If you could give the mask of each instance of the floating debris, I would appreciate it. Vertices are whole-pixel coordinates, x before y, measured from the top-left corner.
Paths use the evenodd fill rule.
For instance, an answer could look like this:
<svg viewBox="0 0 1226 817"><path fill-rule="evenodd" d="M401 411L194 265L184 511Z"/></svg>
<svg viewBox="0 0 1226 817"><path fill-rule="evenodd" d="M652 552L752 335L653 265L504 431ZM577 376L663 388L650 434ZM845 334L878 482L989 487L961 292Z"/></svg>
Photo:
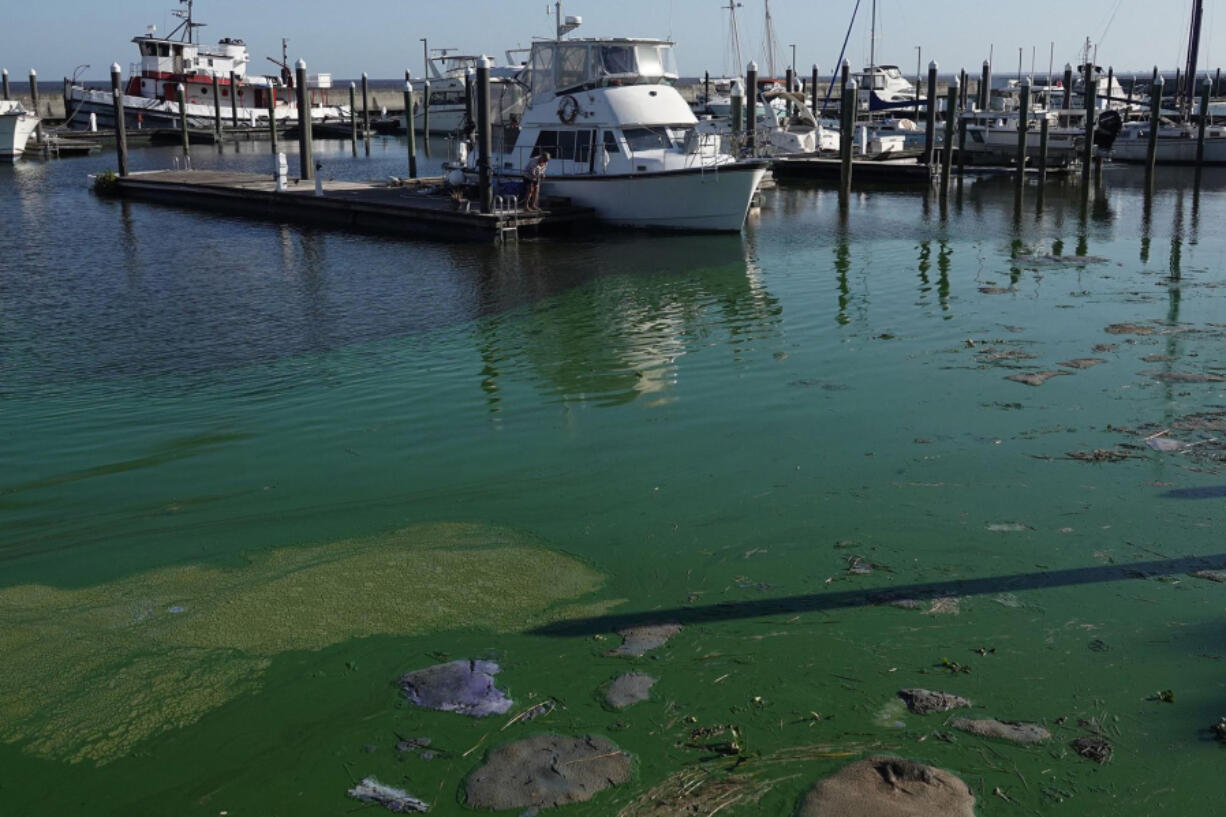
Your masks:
<svg viewBox="0 0 1226 817"><path fill-rule="evenodd" d="M470 808L497 810L552 807L589 800L602 790L627 782L631 775L631 758L608 739L598 736L576 737L552 735L538 735L505 745L490 752L484 765L472 772L465 785L466 803Z"/></svg>
<svg viewBox="0 0 1226 817"><path fill-rule="evenodd" d="M1070 266L1084 266L1092 264L1106 263L1110 260L1102 257L1087 255L1076 255L1068 256L1047 254L1045 255L1022 255L1015 258L1014 263L1018 266L1032 268Z"/></svg>
<svg viewBox="0 0 1226 817"><path fill-rule="evenodd" d="M478 717L506 713L514 702L495 686L494 676L501 671L499 665L492 661L457 660L408 673L398 680L406 698L420 707Z"/></svg>
<svg viewBox="0 0 1226 817"><path fill-rule="evenodd" d="M1219 741L1226 742L1226 717L1221 717L1217 723L1210 727L1210 731Z"/></svg>
<svg viewBox="0 0 1226 817"><path fill-rule="evenodd" d="M986 524L986 530L993 532L1017 532L1030 530L1034 530L1033 526L1024 523L1014 522L997 522Z"/></svg>
<svg viewBox="0 0 1226 817"><path fill-rule="evenodd" d="M672 623L638 626L618 631L618 635L622 637L623 643L614 649L605 653L609 656L642 656L648 651L661 646L684 628L680 624Z"/></svg>
<svg viewBox="0 0 1226 817"><path fill-rule="evenodd" d="M1170 362L1176 359L1174 356L1165 354L1149 354L1151 355L1146 355L1140 358L1143 362L1148 362L1152 363L1159 362Z"/></svg>
<svg viewBox="0 0 1226 817"><path fill-rule="evenodd" d="M1103 765L1110 760L1113 752L1113 747L1107 740L1098 736L1079 737L1070 743L1076 754Z"/></svg>
<svg viewBox="0 0 1226 817"><path fill-rule="evenodd" d="M982 363L994 363L1002 361L1023 360L1035 359L1036 355L1017 349L1004 349L996 347L989 347L976 353L976 359Z"/></svg>
<svg viewBox="0 0 1226 817"><path fill-rule="evenodd" d="M531 721L552 713L557 708L557 702L553 699L547 699L547 700L539 702L529 707L522 712L513 717L502 727L502 731L517 723Z"/></svg>
<svg viewBox="0 0 1226 817"><path fill-rule="evenodd" d="M377 804L394 813L419 813L428 811L430 805L402 790L381 783L371 776L365 778L358 784L347 791L348 797L370 804Z"/></svg>
<svg viewBox="0 0 1226 817"><path fill-rule="evenodd" d="M650 690L658 680L646 674L631 672L622 675L615 679L608 687L605 692L605 701L612 709L621 710L650 698Z"/></svg>
<svg viewBox="0 0 1226 817"><path fill-rule="evenodd" d="M939 597L932 599L930 609L924 612L925 615L959 615L960 611L960 597Z"/></svg>
<svg viewBox="0 0 1226 817"><path fill-rule="evenodd" d="M1152 327L1128 323L1119 323L1107 326L1104 331L1110 334L1114 334L1118 335L1123 334L1150 335L1155 334L1155 329Z"/></svg>
<svg viewBox="0 0 1226 817"><path fill-rule="evenodd" d="M1226 582L1226 571L1203 569L1190 572L1191 576L1204 579L1215 582L1221 583Z"/></svg>
<svg viewBox="0 0 1226 817"><path fill-rule="evenodd" d="M419 737L418 738L402 739L398 740L394 747L397 752L409 752L430 746L433 741L428 737Z"/></svg>
<svg viewBox="0 0 1226 817"><path fill-rule="evenodd" d="M1226 382L1226 377L1220 375L1194 372L1142 372L1148 376L1163 383L1193 383Z"/></svg>
<svg viewBox="0 0 1226 817"><path fill-rule="evenodd" d="M1036 387L1041 385L1051 378L1071 374L1070 372L1061 370L1048 370L1034 372L1020 373L1006 376L1005 379Z"/></svg>
<svg viewBox="0 0 1226 817"><path fill-rule="evenodd" d="M1000 739L1022 744L1032 744L1048 740L1051 736L1050 731L1036 724L986 719L953 718L949 723L949 727L980 736Z"/></svg>
<svg viewBox="0 0 1226 817"><path fill-rule="evenodd" d="M1074 451L1066 452L1066 457L1076 460L1099 463L1104 462L1119 462L1135 457L1130 452L1118 449L1094 449L1093 451L1087 452Z"/></svg>
<svg viewBox="0 0 1226 817"><path fill-rule="evenodd" d="M898 690L898 696L902 698L911 712L921 715L961 708L971 707L972 703L968 699L949 693L916 688Z"/></svg>
<svg viewBox="0 0 1226 817"><path fill-rule="evenodd" d="M1118 347L1117 344L1097 344L1092 347L1092 351L1096 353L1104 353L1116 351Z"/></svg>
<svg viewBox="0 0 1226 817"><path fill-rule="evenodd" d="M1075 369L1087 369L1100 364L1108 362L1104 359L1100 358L1075 358L1070 360L1061 362L1057 365Z"/></svg>
<svg viewBox="0 0 1226 817"><path fill-rule="evenodd" d="M1010 287L986 286L979 286L979 292L985 294L1005 294L1015 292L1016 290Z"/></svg>
<svg viewBox="0 0 1226 817"><path fill-rule="evenodd" d="M798 817L821 817L828 814L843 817L884 817L891 814L900 817L974 817L975 798L968 785L950 772L915 761L893 756L874 756L845 767L834 775L819 782L804 797L796 813Z"/></svg>

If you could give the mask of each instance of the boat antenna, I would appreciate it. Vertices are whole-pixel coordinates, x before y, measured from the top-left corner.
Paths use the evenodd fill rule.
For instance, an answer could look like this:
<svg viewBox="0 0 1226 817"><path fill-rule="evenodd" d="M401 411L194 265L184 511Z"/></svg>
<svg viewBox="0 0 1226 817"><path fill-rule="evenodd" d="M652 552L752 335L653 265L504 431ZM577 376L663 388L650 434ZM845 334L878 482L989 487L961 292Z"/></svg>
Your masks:
<svg viewBox="0 0 1226 817"><path fill-rule="evenodd" d="M171 39L182 30L183 33L181 41L194 44L196 42L195 29L203 27L207 24L193 22L193 0L179 0L181 5L186 5L186 11L179 9L171 10L173 15L183 20L166 38Z"/></svg>

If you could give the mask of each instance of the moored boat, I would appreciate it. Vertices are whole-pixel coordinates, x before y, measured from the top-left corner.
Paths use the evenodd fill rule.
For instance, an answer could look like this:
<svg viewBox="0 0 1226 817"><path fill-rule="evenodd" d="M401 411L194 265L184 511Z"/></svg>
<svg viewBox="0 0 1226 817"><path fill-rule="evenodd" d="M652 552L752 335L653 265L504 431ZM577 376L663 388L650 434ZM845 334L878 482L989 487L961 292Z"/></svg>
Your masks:
<svg viewBox="0 0 1226 817"><path fill-rule="evenodd" d="M27 112L20 102L13 100L2 100L0 104L0 162L11 163L21 158L31 135L37 128L40 120L34 114Z"/></svg>

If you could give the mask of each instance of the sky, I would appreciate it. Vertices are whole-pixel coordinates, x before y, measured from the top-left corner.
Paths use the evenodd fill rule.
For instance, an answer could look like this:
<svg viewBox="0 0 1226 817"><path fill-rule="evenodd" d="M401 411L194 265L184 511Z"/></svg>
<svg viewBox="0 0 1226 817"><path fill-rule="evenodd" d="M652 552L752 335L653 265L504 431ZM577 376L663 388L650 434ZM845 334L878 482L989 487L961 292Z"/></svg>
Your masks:
<svg viewBox="0 0 1226 817"><path fill-rule="evenodd" d="M1022 3L999 0L877 0L876 61L901 65L908 74L914 72L918 55L925 67L934 58L944 73L964 68L977 75L990 53L997 77L1017 73L1020 48L1024 72L1045 75L1052 60L1058 74L1066 62L1077 64L1086 36L1098 45L1098 62L1125 74L1157 66L1172 70L1183 63L1192 0L1081 0L1028 0ZM209 25L201 31L205 43L227 36L247 41L255 73L275 73L277 68L263 58L280 55L282 37L288 37L291 62L303 57L312 73L329 71L335 78L397 78L409 67L417 77L422 73L422 43L496 55L503 62L505 49L529 46L533 37L551 35L553 3L546 0L293 0L275 3L245 0L196 0L194 18ZM45 82L73 75L99 81L107 79L111 62L119 62L126 76L137 55L131 39L153 23L163 35L174 27L176 0L123 0L114 4L91 0L0 0L7 8L0 31L0 63L15 81L24 81L32 67ZM571 1L563 4L563 15L579 15L585 21L577 33L592 36L645 36L673 38L682 75L741 73L730 58L728 0L625 0L594 2ZM806 76L815 62L827 73L836 64L857 0L770 0L779 49L775 60L780 72L791 62L794 43L796 64ZM742 0L736 12L743 57L767 65L763 43L764 0ZM1216 0L1206 1L1201 68L1226 60L1226 8L1218 15ZM868 63L872 0L863 0L845 54L856 69Z"/></svg>

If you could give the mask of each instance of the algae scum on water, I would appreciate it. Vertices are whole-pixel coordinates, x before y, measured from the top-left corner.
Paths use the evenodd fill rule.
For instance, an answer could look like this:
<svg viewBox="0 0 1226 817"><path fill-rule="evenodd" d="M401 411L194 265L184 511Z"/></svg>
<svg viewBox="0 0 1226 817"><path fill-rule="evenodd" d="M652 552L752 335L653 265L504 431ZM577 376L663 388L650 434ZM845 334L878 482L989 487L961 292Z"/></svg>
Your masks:
<svg viewBox="0 0 1226 817"><path fill-rule="evenodd" d="M162 568L107 584L70 591L38 584L0 589L0 726L0 738L44 757L104 764L125 754L143 739L191 724L238 695L258 689L272 658L287 651L319 649L354 638L379 635L411 635L466 627L508 633L560 618L598 614L609 605L555 606L599 590L604 579L587 565L544 547L539 541L507 530L471 524L436 524L411 527L383 535L310 547L282 549L253 557L248 565L233 569L196 565Z"/></svg>

